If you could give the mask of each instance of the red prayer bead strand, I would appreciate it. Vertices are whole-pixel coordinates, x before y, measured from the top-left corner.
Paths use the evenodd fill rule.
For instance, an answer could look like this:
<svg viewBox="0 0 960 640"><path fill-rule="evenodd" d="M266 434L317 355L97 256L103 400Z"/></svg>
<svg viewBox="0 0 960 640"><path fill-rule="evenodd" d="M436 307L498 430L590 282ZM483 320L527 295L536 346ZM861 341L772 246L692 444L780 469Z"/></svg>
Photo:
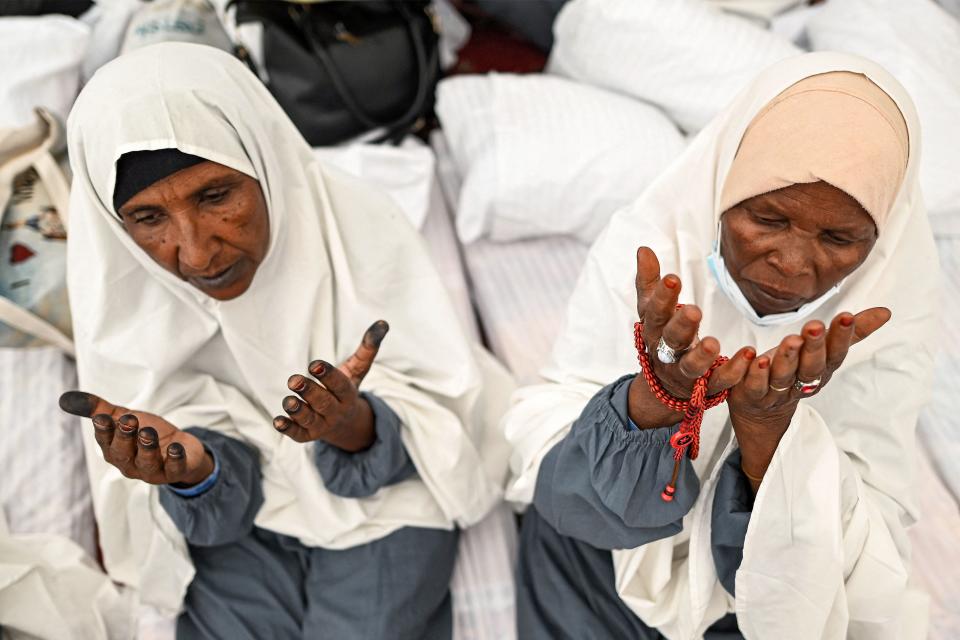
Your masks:
<svg viewBox="0 0 960 640"><path fill-rule="evenodd" d="M661 498L667 502L672 501L675 495L680 463L685 451L692 461L699 456L700 430L705 410L726 402L730 390L725 390L712 396L707 396L708 381L713 372L729 359L723 356L718 357L704 375L695 380L690 399L684 400L675 397L668 393L654 373L642 334L644 325L638 321L635 325L635 344L638 354L638 360L646 382L650 390L659 401L670 409L684 414L677 432L671 437L670 442L674 450L675 463L671 479L661 494Z"/></svg>

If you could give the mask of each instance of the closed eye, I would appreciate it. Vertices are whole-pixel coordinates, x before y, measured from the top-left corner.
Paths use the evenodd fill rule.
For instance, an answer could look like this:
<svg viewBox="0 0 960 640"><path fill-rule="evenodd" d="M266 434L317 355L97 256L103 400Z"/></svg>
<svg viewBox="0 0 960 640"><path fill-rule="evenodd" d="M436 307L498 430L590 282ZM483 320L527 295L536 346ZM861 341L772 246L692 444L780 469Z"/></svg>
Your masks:
<svg viewBox="0 0 960 640"><path fill-rule="evenodd" d="M780 217L761 215L754 213L753 212L752 217L755 222L764 226L775 227L781 226L787 221Z"/></svg>
<svg viewBox="0 0 960 640"><path fill-rule="evenodd" d="M132 216L134 224L144 224L148 226L154 226L162 222L164 215L162 212L154 210L146 210L133 214Z"/></svg>
<svg viewBox="0 0 960 640"><path fill-rule="evenodd" d="M854 240L844 235L829 231L825 231L823 234L824 239L828 242L837 246L846 246L852 244Z"/></svg>
<svg viewBox="0 0 960 640"><path fill-rule="evenodd" d="M223 202L229 194L231 190L230 188L220 188L218 189L211 189L203 192L200 197L200 202L203 203L217 204Z"/></svg>

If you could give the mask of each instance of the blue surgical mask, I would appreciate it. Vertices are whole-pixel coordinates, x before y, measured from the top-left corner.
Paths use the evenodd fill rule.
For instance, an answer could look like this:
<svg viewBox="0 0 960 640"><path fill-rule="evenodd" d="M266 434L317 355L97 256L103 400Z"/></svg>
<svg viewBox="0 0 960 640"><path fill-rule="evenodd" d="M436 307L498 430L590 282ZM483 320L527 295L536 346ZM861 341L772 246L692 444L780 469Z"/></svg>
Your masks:
<svg viewBox="0 0 960 640"><path fill-rule="evenodd" d="M838 293L843 281L840 282L817 299L805 304L795 311L784 313L760 316L756 312L730 274L726 266L720 251L720 232L722 228L718 227L717 239L712 252L707 259L707 263L718 285L730 301L754 324L760 326L781 326L802 320L811 314Z"/></svg>

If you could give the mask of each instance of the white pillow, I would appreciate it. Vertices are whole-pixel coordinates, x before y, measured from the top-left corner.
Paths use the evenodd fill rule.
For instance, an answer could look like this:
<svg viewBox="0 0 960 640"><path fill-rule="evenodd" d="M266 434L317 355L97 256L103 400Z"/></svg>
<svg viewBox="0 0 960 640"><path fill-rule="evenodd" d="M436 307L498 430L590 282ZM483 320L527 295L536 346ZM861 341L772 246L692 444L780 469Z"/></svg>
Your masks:
<svg viewBox="0 0 960 640"><path fill-rule="evenodd" d="M0 115L0 128L19 128L33 123L35 119L34 108L43 107L55 114L61 122L65 121L78 93L81 66L88 47L90 28L77 20L59 14L39 17L0 17Z"/></svg>
<svg viewBox="0 0 960 640"><path fill-rule="evenodd" d="M462 180L456 222L459 238L466 243L484 236L500 241L556 234L573 235L587 242L592 241L616 209L633 201L682 150L685 142L677 128L658 109L636 100L557 77L538 75L459 76L444 81L439 86L436 110Z"/></svg>
<svg viewBox="0 0 960 640"><path fill-rule="evenodd" d="M688 133L695 133L726 106L758 73L775 62L802 52L785 38L761 28L749 20L722 12L710 3L697 0L573 0L564 7L554 25L555 42L547 68L549 72L640 98L660 107Z"/></svg>
<svg viewBox="0 0 960 640"><path fill-rule="evenodd" d="M960 23L931 0L846 0L842 2L827 2L822 11L808 25L808 34L814 49L844 51L872 59L883 66L902 83L913 99L921 122L922 155L920 169L920 182L935 231L960 236L960 72Z"/></svg>

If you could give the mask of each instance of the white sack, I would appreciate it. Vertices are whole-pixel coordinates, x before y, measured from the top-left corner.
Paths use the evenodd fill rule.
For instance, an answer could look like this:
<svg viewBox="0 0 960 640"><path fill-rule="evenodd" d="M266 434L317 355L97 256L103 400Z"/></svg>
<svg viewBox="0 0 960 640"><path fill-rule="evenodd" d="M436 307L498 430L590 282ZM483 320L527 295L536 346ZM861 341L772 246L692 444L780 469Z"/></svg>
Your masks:
<svg viewBox="0 0 960 640"><path fill-rule="evenodd" d="M552 76L492 74L485 76L462 76L443 81L438 89L437 112L462 179L456 224L459 237L465 244L486 236L499 242L537 236L569 234L591 242L615 210L637 198L651 181L682 151L685 142L677 129L658 109L614 93Z"/></svg>
<svg viewBox="0 0 960 640"><path fill-rule="evenodd" d="M49 15L38 17L0 17L0 127L17 128L32 124L35 118L34 108L44 107L57 116L61 122L65 121L79 90L80 68L88 47L90 28L78 20L61 15Z"/></svg>
<svg viewBox="0 0 960 640"><path fill-rule="evenodd" d="M762 70L777 61L801 53L791 42L742 18L727 14L701 0L572 0L561 12L554 26L555 41L547 71L640 98L660 107L689 134L698 131Z"/></svg>

